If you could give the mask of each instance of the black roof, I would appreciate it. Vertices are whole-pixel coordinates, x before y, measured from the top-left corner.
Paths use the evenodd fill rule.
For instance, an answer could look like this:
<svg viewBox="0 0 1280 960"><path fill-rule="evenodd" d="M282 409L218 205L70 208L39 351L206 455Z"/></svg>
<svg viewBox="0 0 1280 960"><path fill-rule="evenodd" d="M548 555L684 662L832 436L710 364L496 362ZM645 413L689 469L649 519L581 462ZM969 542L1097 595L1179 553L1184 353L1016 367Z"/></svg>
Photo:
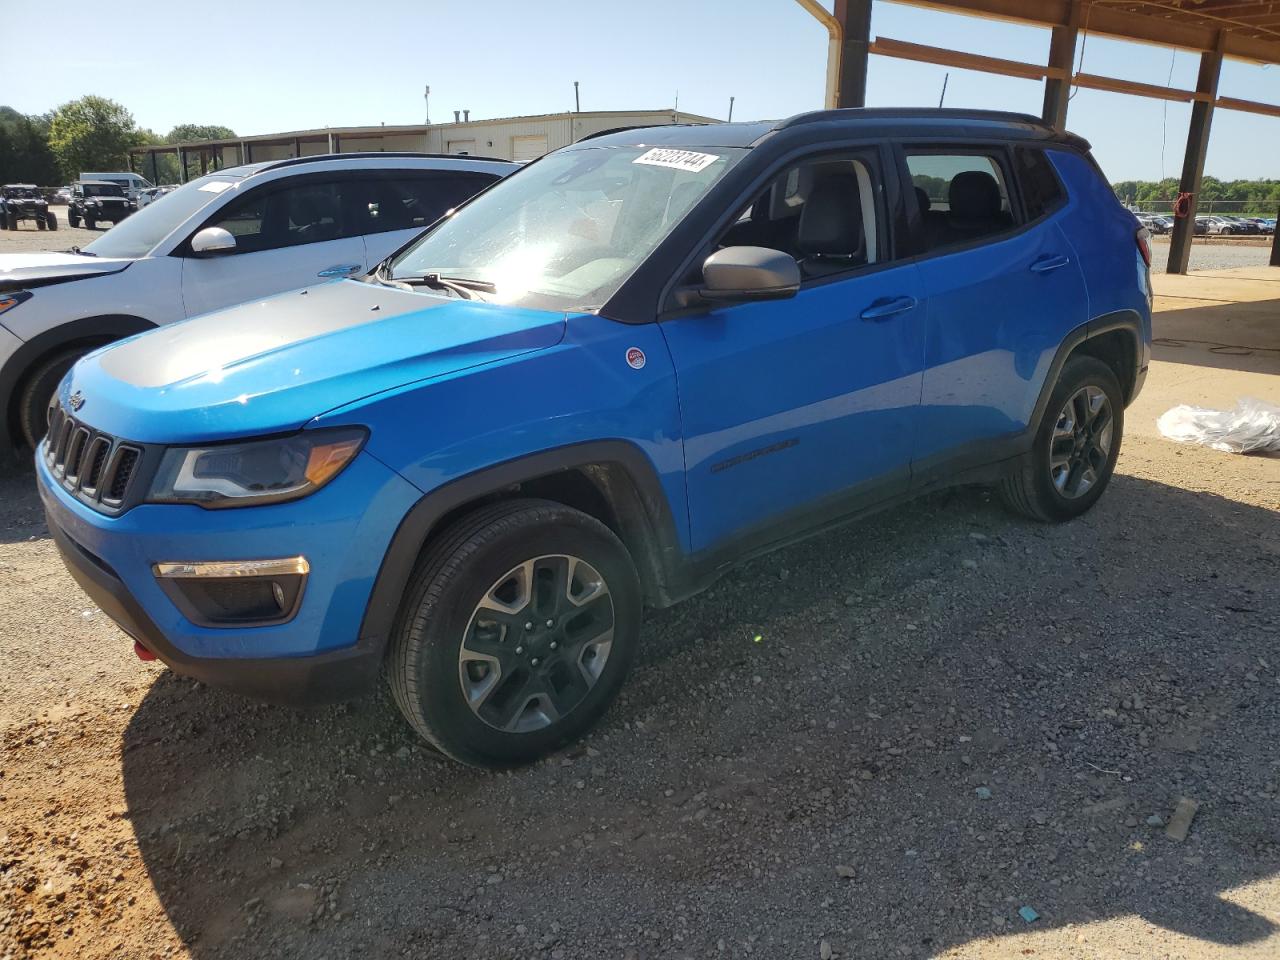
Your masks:
<svg viewBox="0 0 1280 960"><path fill-rule="evenodd" d="M974 137L1061 142L1086 151L1089 144L1076 135L1057 130L1032 115L1001 111L927 108L847 108L802 113L783 120L717 124L684 124L634 128L589 138L592 145L644 145L750 147L769 137L786 135L819 140L822 134L838 133L855 136L883 135L945 138Z"/></svg>

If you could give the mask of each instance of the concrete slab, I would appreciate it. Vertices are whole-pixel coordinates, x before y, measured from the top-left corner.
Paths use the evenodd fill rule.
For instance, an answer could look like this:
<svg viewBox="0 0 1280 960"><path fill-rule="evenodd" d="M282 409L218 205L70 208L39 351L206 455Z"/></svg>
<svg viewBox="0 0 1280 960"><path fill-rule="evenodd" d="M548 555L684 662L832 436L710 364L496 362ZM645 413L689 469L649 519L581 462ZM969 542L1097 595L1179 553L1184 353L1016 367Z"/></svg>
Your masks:
<svg viewBox="0 0 1280 960"><path fill-rule="evenodd" d="M1280 268L1261 267L1153 276L1155 300L1153 359L1145 388L1127 415L1126 432L1158 437L1154 419L1167 410L1183 402L1218 409L1231 408L1241 396L1252 396L1280 404Z"/></svg>

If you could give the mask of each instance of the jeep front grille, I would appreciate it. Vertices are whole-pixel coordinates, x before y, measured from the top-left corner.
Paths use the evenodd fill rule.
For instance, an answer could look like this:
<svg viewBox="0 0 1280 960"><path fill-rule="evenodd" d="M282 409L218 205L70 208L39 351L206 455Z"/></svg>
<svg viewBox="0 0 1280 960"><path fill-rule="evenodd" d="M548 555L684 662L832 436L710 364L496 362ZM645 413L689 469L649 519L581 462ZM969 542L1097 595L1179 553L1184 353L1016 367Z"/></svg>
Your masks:
<svg viewBox="0 0 1280 960"><path fill-rule="evenodd" d="M96 430L73 416L55 399L49 408L48 429L42 452L50 471L63 487L84 503L104 513L117 513L131 505L130 496L144 452L144 447Z"/></svg>

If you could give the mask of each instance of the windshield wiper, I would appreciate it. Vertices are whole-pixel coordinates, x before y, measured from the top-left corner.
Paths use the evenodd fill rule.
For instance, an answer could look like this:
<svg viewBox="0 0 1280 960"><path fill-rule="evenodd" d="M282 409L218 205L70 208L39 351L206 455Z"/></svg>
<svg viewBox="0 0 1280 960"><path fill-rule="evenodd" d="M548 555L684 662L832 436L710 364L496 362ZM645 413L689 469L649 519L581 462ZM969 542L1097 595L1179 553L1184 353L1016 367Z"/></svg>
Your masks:
<svg viewBox="0 0 1280 960"><path fill-rule="evenodd" d="M77 255L92 257L96 257L97 254L81 249L79 246L72 246L68 252Z"/></svg>
<svg viewBox="0 0 1280 960"><path fill-rule="evenodd" d="M496 285L488 281L472 278L442 276L437 273L429 273L416 277L397 277L392 281L414 286L426 286L433 289L447 290L467 299L479 299L474 293L496 293Z"/></svg>

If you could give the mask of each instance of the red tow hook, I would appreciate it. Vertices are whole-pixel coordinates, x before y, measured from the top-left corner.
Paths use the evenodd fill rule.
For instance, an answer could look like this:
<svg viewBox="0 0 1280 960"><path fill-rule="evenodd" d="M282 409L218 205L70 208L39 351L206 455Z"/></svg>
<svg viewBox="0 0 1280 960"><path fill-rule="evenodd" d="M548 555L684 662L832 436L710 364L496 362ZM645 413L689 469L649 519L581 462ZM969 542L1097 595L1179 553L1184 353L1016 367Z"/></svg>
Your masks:
<svg viewBox="0 0 1280 960"><path fill-rule="evenodd" d="M135 640L134 645L134 653L141 661L155 661L156 655L139 642Z"/></svg>

